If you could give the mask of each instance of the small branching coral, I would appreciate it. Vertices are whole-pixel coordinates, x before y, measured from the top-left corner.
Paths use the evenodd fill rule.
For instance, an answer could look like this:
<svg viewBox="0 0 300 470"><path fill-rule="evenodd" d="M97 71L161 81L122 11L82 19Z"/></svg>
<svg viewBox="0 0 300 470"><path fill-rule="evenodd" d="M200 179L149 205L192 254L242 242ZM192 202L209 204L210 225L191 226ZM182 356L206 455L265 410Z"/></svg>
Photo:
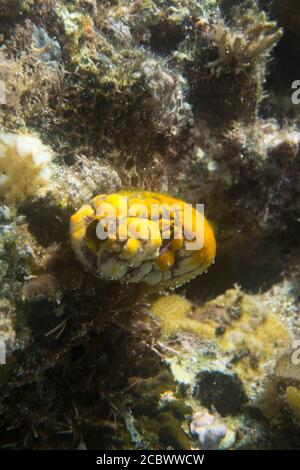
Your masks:
<svg viewBox="0 0 300 470"><path fill-rule="evenodd" d="M202 214L194 208L177 199L152 192L124 192L108 195L100 195L94 198L91 205L85 205L71 217L71 238L72 246L80 261L90 270L99 277L109 280L118 280L124 283L144 283L150 285L162 284L168 286L177 286L204 272L214 261L216 250L216 244L213 230Z"/></svg>
<svg viewBox="0 0 300 470"><path fill-rule="evenodd" d="M17 206L28 197L34 195L40 187L45 186L49 180L50 176L50 169L48 165L52 157L51 151L36 137L19 134L0 132L0 193L7 205Z"/></svg>
<svg viewBox="0 0 300 470"><path fill-rule="evenodd" d="M243 32L234 32L225 25L224 20L219 20L215 28L215 41L218 47L219 58L215 61L208 64L208 67L215 70L218 76L224 69L229 67L230 71L234 67L236 73L243 71L256 62L260 56L265 56L276 44L283 34L282 30L277 28L277 24L267 20L264 12L260 14L256 23L247 25Z"/></svg>

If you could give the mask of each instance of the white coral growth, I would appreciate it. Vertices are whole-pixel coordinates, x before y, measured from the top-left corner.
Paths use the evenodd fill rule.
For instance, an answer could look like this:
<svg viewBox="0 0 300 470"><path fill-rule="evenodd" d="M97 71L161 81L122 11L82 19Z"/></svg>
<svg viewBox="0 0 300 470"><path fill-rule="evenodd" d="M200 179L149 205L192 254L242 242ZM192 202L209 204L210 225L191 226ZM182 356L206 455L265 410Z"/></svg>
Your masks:
<svg viewBox="0 0 300 470"><path fill-rule="evenodd" d="M4 132L0 132L0 195L8 205L18 205L28 197L36 194L39 188L46 185L50 178L51 172L49 166L52 156L51 151L43 144L39 138L26 135Z"/></svg>
<svg viewBox="0 0 300 470"><path fill-rule="evenodd" d="M209 450L218 449L221 441L227 434L227 428L224 424L220 422L218 418L211 414L204 407L203 410L198 412L194 414L193 419L190 425L191 434L197 437L199 441L199 445L201 449Z"/></svg>

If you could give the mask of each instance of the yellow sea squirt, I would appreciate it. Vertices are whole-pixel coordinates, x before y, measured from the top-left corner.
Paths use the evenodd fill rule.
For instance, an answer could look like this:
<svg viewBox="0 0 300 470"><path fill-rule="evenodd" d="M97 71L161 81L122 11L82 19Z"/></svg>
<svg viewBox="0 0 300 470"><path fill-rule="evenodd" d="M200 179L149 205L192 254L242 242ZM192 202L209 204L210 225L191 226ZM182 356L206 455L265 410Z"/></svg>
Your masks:
<svg viewBox="0 0 300 470"><path fill-rule="evenodd" d="M123 191L109 195L105 194L97 196L88 204L83 206L71 217L70 226L71 244L80 262L97 277L108 280L117 280L123 283L142 283L153 286L160 285L176 287L206 271L214 261L216 250L216 243L213 230L201 211L182 201L163 194L144 191Z"/></svg>

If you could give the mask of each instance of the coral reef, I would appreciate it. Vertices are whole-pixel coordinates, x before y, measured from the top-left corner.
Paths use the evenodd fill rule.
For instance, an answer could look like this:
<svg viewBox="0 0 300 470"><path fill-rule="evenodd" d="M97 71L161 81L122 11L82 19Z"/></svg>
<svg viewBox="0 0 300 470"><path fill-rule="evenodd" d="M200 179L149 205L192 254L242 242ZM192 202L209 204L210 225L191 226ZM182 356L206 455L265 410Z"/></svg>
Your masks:
<svg viewBox="0 0 300 470"><path fill-rule="evenodd" d="M237 288L228 291L224 294L208 302L200 307L177 295L165 296L156 298L151 305L151 311L158 318L164 335L171 338L176 337L178 332L191 334L202 341L216 342L222 356L230 366L230 370L238 373L245 385L250 382L253 393L253 380L260 380L266 373L268 361L291 344L291 334L280 318L269 307L270 292L255 297L245 294Z"/></svg>
<svg viewBox="0 0 300 470"><path fill-rule="evenodd" d="M33 449L208 449L299 448L299 367L293 359L299 334L300 118L300 107L291 101L291 83L299 78L299 17L291 1L247 0L232 2L225 0L118 0L101 2L93 0L0 0L0 342L5 345L6 363L0 365L0 448ZM205 204L209 240L192 267L178 240L166 241L161 237L164 227L159 227L159 247L135 240L115 241L100 252L95 234L101 203L118 194L134 194L141 200L182 201ZM176 287L189 277L194 277L172 294L167 282L178 269ZM215 256L215 236L218 246L216 261L205 276L193 275L208 268ZM155 276L152 288L139 281ZM73 222L70 242L70 217ZM95 267L96 254L101 262Z"/></svg>
<svg viewBox="0 0 300 470"><path fill-rule="evenodd" d="M160 343L167 353L165 360L177 381L188 387L187 394L188 399L197 417L199 404L209 410L212 416L204 420L204 430L199 424L203 442L198 443L198 447L215 445L205 439L207 426L207 439L211 438L209 424L221 422L218 413L225 420L222 425L230 428L227 445L242 448L253 445L251 438L257 444L259 439L264 439L264 427L259 431L257 437L236 440L233 436L238 434L242 437L245 417L252 410L262 410L275 427L280 421L284 427L288 421L282 410L288 408L297 426L297 381L286 378L283 386L277 358L288 349L292 343L293 331L297 332L297 320L293 313L298 311L289 286L283 284L272 288L263 294L249 295L237 287L200 306L178 295L154 296L150 309L160 326L162 334ZM215 440L216 447L227 433L221 433L218 441L218 426L217 426ZM290 365L291 356L285 366L280 366L290 378L293 373L282 368ZM246 426L254 425L249 422Z"/></svg>

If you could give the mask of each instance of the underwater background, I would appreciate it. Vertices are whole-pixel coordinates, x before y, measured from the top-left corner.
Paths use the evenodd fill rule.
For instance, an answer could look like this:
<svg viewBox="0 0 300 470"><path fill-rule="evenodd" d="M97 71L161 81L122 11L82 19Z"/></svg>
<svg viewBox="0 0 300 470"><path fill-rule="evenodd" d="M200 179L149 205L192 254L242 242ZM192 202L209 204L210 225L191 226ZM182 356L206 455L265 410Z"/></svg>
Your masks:
<svg viewBox="0 0 300 470"><path fill-rule="evenodd" d="M0 0L0 448L22 449L298 449L300 445L300 229L300 4L295 0L101 0ZM135 283L98 278L77 259L69 219L99 195L113 195L122 190L136 191L147 200L149 191L205 205L205 215L213 229L218 247L215 261L206 272L184 284L169 287L158 281L152 289L143 283L141 271ZM112 267L125 268L118 259ZM203 266L211 264L214 253Z"/></svg>

